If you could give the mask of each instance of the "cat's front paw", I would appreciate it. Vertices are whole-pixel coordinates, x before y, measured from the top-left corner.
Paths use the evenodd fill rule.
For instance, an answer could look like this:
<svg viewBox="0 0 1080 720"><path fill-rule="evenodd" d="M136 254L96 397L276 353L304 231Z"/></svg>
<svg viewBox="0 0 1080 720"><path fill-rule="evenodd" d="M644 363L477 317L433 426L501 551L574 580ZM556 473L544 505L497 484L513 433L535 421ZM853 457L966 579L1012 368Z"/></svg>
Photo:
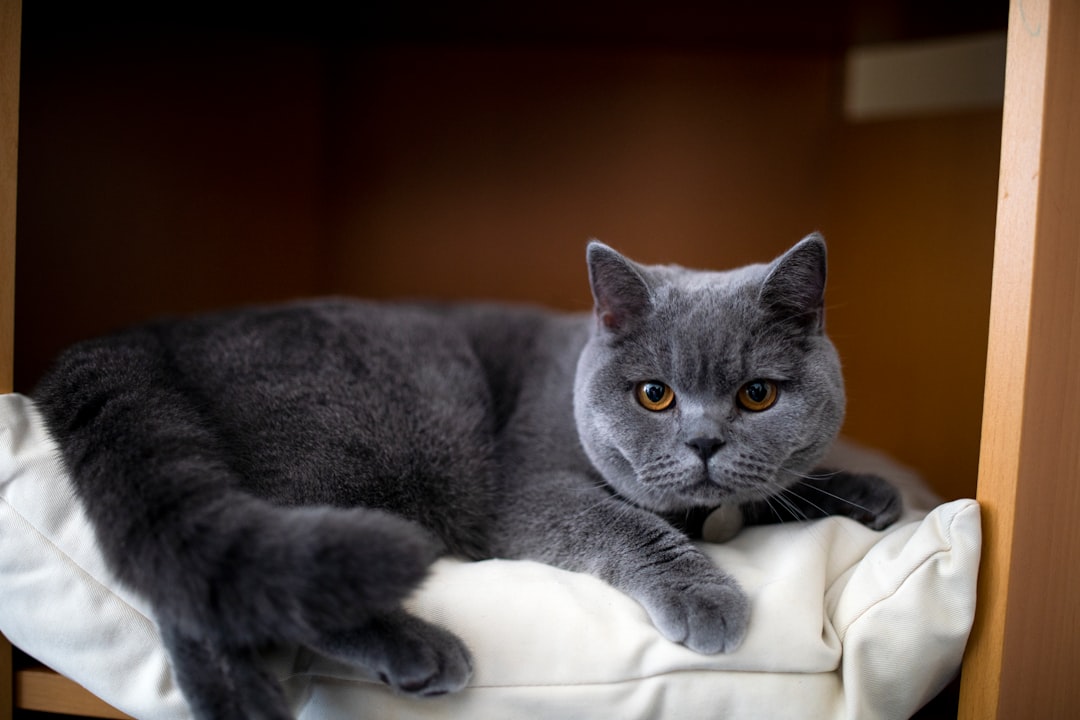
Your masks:
<svg viewBox="0 0 1080 720"><path fill-rule="evenodd" d="M882 530L896 521L904 511L900 492L884 478L868 473L819 469L786 491L782 505L792 513L794 520L804 520L830 516L839 516L851 518L874 530ZM777 515L775 501L767 499L750 503L741 508L749 524L764 524L785 520Z"/></svg>
<svg viewBox="0 0 1080 720"><path fill-rule="evenodd" d="M851 493L848 515L873 530L882 530L893 524L900 516L903 510L903 504L899 491L888 481L875 475L865 474L853 475L858 481L856 487Z"/></svg>
<svg viewBox="0 0 1080 720"><path fill-rule="evenodd" d="M742 643L748 627L750 606L746 596L734 580L722 576L718 578L696 580L686 583L676 583L654 588L642 602L658 630L667 638L702 654L714 654L733 651Z"/></svg>

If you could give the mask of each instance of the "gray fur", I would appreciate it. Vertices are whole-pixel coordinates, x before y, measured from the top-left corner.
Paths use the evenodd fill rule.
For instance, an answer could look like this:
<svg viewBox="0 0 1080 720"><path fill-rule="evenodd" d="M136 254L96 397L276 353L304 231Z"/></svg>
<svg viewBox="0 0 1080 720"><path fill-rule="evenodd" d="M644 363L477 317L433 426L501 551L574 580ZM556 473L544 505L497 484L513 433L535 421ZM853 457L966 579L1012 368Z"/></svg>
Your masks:
<svg viewBox="0 0 1080 720"><path fill-rule="evenodd" d="M593 314L571 315L497 305L399 306L340 300L317 301L157 323L69 349L35 392L114 572L151 601L183 690L200 718L289 717L279 687L253 660L258 647L292 642L364 667L403 694L434 695L461 689L471 674L472 658L456 636L407 614L400 602L420 583L436 556L526 558L596 575L639 601L664 636L705 654L736 649L746 632L750 605L741 588L688 540L696 516L722 505L740 507L747 523L843 513L877 528L892 522L900 511L893 489L872 477L809 474L839 429L845 403L837 355L823 331L825 243L813 234L772 263L717 273L636 264L600 243L589 244L588 269L597 308ZM735 402L740 386L760 378L778 382L776 405L754 413ZM634 390L643 381L660 381L675 389L675 403L660 413L644 409Z"/></svg>

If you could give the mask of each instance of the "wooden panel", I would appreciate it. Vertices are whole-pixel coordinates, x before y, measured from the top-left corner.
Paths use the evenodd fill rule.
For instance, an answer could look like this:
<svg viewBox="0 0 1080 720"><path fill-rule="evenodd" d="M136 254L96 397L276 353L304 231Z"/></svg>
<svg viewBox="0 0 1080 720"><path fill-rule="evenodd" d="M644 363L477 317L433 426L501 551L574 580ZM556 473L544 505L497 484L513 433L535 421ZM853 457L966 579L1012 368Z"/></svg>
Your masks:
<svg viewBox="0 0 1080 720"><path fill-rule="evenodd" d="M15 258L15 220L18 134L18 105L20 54L21 0L0 0L0 393L11 392L13 376L14 265ZM0 635L0 720L9 720L12 716L12 647L4 637Z"/></svg>
<svg viewBox="0 0 1080 720"><path fill-rule="evenodd" d="M258 33L221 37L195 27L182 33L176 26L154 31L87 18L94 29L73 28L36 3L25 20L19 149L19 256L16 317L15 389L28 392L57 351L75 340L158 315L184 313L235 304L279 300L317 292L322 260L321 180L324 78L317 50Z"/></svg>
<svg viewBox="0 0 1080 720"><path fill-rule="evenodd" d="M120 720L130 720L129 716L112 707L67 678L43 667L20 670L15 677L15 706L21 709L75 715L85 717L104 718Z"/></svg>
<svg viewBox="0 0 1080 720"><path fill-rule="evenodd" d="M976 621L964 666L960 715L965 718L1072 717L1080 710L1080 685L1074 676L1080 664L1080 615L1076 610L1080 587L1080 523L1080 353L1080 187L1080 93L1080 4L1066 0L1026 0L1012 3L1010 22L997 233L978 496L984 512L984 548Z"/></svg>
<svg viewBox="0 0 1080 720"><path fill-rule="evenodd" d="M820 225L822 147L832 120L831 93L837 65L830 56L810 53L773 56L725 50L702 52L677 48L439 47L374 49L345 55L331 98L335 152L328 163L333 291L379 297L422 296L524 300L581 310L590 304L584 261L585 242L593 235L641 260L720 268L771 257Z"/></svg>
<svg viewBox="0 0 1080 720"><path fill-rule="evenodd" d="M13 377L13 334L15 261L16 199L18 133L18 110L20 67L21 0L1 0L0 5L0 392L11 392ZM14 708L106 718L128 718L70 680L44 668L27 669L14 673L11 644L0 635L0 720L11 720Z"/></svg>
<svg viewBox="0 0 1080 720"><path fill-rule="evenodd" d="M13 363L14 282L18 132L18 103L19 99L21 0L0 0L0 392L10 392L12 387Z"/></svg>
<svg viewBox="0 0 1080 720"><path fill-rule="evenodd" d="M830 250L827 326L843 360L849 406L843 432L916 468L944 498L975 496L992 266L1001 123L1000 110L845 125L835 145L827 189L830 197L827 221L822 225Z"/></svg>
<svg viewBox="0 0 1080 720"><path fill-rule="evenodd" d="M13 688L12 684L13 676L12 647L5 637L0 634L0 720L11 720L13 711Z"/></svg>

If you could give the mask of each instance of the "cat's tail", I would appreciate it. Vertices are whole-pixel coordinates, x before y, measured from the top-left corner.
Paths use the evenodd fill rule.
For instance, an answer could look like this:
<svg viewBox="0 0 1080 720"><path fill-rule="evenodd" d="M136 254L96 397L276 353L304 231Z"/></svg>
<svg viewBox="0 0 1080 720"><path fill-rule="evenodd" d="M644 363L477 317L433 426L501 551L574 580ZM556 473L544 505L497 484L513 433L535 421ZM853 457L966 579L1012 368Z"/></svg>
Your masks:
<svg viewBox="0 0 1080 720"><path fill-rule="evenodd" d="M359 627L372 618L393 610L417 587L442 549L439 541L418 525L390 514L366 508L282 507L244 492L232 468L226 440L211 430L192 396L170 372L153 335L148 333L129 335L124 343L88 344L68 354L35 391L35 399L61 449L72 478L112 571L120 580L149 599L160 622L191 638L233 647L282 642L308 643L331 632Z"/></svg>

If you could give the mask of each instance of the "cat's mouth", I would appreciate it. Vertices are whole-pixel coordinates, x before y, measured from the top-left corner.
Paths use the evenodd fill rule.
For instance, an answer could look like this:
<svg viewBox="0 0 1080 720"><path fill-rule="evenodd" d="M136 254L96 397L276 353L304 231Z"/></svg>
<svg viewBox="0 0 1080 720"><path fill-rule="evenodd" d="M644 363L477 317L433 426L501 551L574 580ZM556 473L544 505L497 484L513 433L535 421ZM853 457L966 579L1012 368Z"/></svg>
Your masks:
<svg viewBox="0 0 1080 720"><path fill-rule="evenodd" d="M744 502L768 493L777 485L776 466L756 458L741 457L707 463L698 462L679 465L671 463L641 464L633 475L623 476L612 484L618 493L640 506L655 512L680 512L690 508Z"/></svg>
<svg viewBox="0 0 1080 720"><path fill-rule="evenodd" d="M777 484L775 474L757 463L741 467L714 468L704 464L697 478L685 484L682 493L687 501L700 505L707 505L745 502L761 495Z"/></svg>
<svg viewBox="0 0 1080 720"><path fill-rule="evenodd" d="M679 512L695 507L716 506L736 500L747 493L746 488L735 487L723 477L703 467L694 478L683 478L680 482L668 484L664 486L647 486L648 503L655 512Z"/></svg>

